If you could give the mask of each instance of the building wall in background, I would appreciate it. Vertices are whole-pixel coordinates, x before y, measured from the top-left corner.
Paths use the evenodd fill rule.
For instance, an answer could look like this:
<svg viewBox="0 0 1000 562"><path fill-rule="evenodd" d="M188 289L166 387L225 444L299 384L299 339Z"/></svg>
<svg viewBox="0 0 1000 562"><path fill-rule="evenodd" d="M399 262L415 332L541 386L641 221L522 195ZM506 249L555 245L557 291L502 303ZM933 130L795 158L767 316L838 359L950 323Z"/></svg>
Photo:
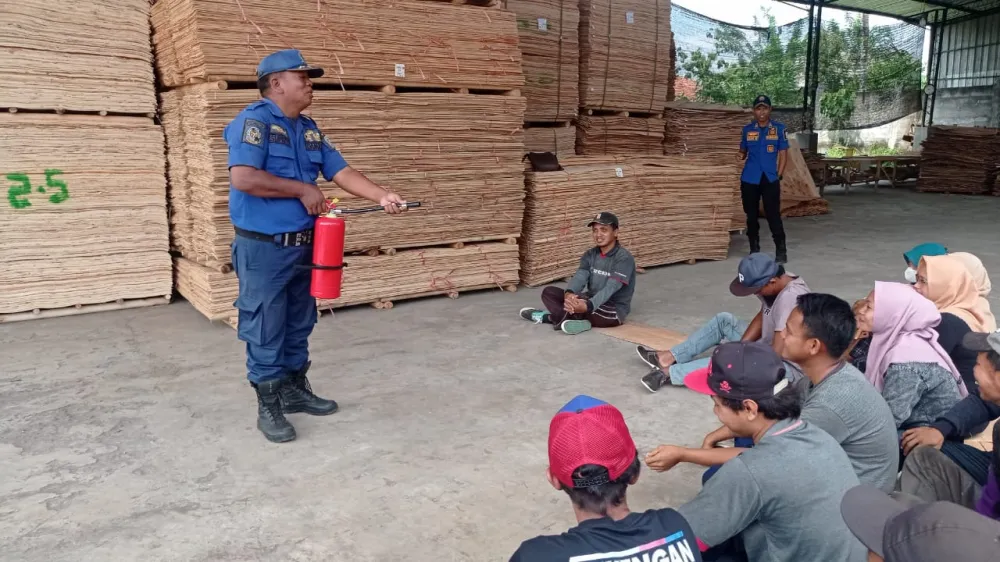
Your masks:
<svg viewBox="0 0 1000 562"><path fill-rule="evenodd" d="M933 124L1000 127L1000 13L990 16L947 26L942 33L942 47L933 116ZM931 54L931 64L937 64L937 49ZM930 76L935 76L933 67Z"/></svg>

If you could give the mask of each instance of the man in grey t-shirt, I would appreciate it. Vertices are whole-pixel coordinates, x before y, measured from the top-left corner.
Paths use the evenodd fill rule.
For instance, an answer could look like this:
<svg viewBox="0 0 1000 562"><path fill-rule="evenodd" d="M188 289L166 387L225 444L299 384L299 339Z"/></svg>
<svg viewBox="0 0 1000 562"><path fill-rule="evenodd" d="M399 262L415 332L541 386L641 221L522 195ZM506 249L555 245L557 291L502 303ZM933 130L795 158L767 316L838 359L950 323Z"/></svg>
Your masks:
<svg viewBox="0 0 1000 562"><path fill-rule="evenodd" d="M835 440L823 430L799 418L803 394L787 382L783 360L769 347L761 342L722 343L713 353L710 367L690 374L684 382L690 389L712 396L717 417L737 436L751 437L755 445L728 461L710 478L696 497L678 509L702 543L708 546L703 558L710 560L744 551L750 560L777 562L821 561L866 562L868 552L847 528L840 514L840 503L844 494L859 483L847 456ZM664 471L684 461L704 464L698 456L711 450L661 446L647 455L646 462L653 470Z"/></svg>
<svg viewBox="0 0 1000 562"><path fill-rule="evenodd" d="M797 306L787 320L784 336L784 358L797 364L811 382L801 418L821 428L833 437L846 452L860 481L891 493L894 487L899 463L899 447L893 415L887 403L860 371L842 359L856 332L856 321L850 305L832 294L811 293L799 296Z"/></svg>
<svg viewBox="0 0 1000 562"><path fill-rule="evenodd" d="M797 296L810 291L804 280L786 271L771 256L761 253L754 253L742 259L739 265L738 275L730 285L730 292L737 297L755 296L761 301L761 309L752 321L748 324L729 313L720 313L681 343L668 351L658 351L641 345L637 346L637 353L653 370L642 378L642 384L654 393L666 384L683 385L684 378L690 373L708 365L708 359L694 359L699 355L724 341L760 341L770 345L780 356L782 345L781 334L788 316L795 307Z"/></svg>

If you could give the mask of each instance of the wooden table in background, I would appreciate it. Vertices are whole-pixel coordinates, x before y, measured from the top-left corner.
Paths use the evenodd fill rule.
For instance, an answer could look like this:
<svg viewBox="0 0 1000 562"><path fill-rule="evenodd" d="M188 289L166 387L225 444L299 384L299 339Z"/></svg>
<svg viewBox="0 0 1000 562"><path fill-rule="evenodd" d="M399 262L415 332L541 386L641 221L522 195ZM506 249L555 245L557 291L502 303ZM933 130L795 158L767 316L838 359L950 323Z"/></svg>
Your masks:
<svg viewBox="0 0 1000 562"><path fill-rule="evenodd" d="M891 187L896 187L898 176L898 169L902 166L919 165L920 157L916 155L887 155L883 156L854 156L839 158L823 158L823 177L820 189L821 197L825 187L828 183L831 168L841 168L845 189L848 194L855 175L865 176L866 187L870 179L864 171L865 168L875 167L874 183L876 189L880 180L884 179L890 182ZM892 166L886 166L891 162Z"/></svg>

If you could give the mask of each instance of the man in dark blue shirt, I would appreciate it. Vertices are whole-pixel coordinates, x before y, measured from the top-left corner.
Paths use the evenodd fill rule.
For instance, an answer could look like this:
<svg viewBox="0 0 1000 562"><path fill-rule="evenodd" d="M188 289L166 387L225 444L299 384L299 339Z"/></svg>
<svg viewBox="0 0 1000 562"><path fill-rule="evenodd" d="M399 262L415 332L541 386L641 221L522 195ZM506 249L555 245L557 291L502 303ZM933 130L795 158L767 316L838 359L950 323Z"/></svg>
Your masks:
<svg viewBox="0 0 1000 562"><path fill-rule="evenodd" d="M743 208L747 217L747 232L751 253L760 252L759 227L759 208L762 199L766 218L775 244L776 262L782 264L787 262L786 238L780 214L780 184L787 161L788 140L785 125L770 119L771 101L767 95L759 95L754 102L754 113L755 121L744 126L742 130L740 148L741 157L746 161L741 177L741 196Z"/></svg>
<svg viewBox="0 0 1000 562"><path fill-rule="evenodd" d="M264 57L257 69L257 83L263 98L247 106L224 128L224 137L229 149L230 188L229 213L236 232L231 259L239 281L239 293L234 305L239 311L238 338L246 343L248 379L258 394L258 428L270 442L283 442L295 439L295 430L283 414L300 412L323 416L337 411L336 402L315 396L305 375L310 365L308 358L308 338L317 320L316 300L310 295L311 270L298 267L312 263L312 238L315 216L328 211L327 200L315 183L319 174L351 194L379 203L394 215L405 202L397 195L377 185L350 166L313 120L301 113L313 102L312 79L323 75L323 69L308 65L298 50L282 50Z"/></svg>

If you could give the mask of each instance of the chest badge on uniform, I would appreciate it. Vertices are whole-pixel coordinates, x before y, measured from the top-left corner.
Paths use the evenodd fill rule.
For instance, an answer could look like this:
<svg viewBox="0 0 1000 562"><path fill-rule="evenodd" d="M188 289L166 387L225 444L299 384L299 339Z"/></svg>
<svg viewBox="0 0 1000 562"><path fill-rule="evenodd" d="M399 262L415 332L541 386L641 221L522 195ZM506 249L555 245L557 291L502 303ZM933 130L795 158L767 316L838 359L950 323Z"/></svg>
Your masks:
<svg viewBox="0 0 1000 562"><path fill-rule="evenodd" d="M768 144L767 147L767 152L770 153L774 153L775 151L775 145L771 144Z"/></svg>
<svg viewBox="0 0 1000 562"><path fill-rule="evenodd" d="M290 145L290 139L286 130L278 124L270 124L269 142L277 144Z"/></svg>
<svg viewBox="0 0 1000 562"><path fill-rule="evenodd" d="M315 151L321 149L322 136L318 130L312 129L306 129L304 132L304 138L307 150Z"/></svg>
<svg viewBox="0 0 1000 562"><path fill-rule="evenodd" d="M755 131L752 131L747 133L747 141L750 142L758 141L759 139L759 132Z"/></svg>
<svg viewBox="0 0 1000 562"><path fill-rule="evenodd" d="M771 126L768 130L766 139L769 140L778 140L778 135L776 127Z"/></svg>
<svg viewBox="0 0 1000 562"><path fill-rule="evenodd" d="M260 121L253 119L247 118L244 122L242 138L243 142L249 144L256 146L262 146L263 142L263 138L262 129L264 128L264 124Z"/></svg>

